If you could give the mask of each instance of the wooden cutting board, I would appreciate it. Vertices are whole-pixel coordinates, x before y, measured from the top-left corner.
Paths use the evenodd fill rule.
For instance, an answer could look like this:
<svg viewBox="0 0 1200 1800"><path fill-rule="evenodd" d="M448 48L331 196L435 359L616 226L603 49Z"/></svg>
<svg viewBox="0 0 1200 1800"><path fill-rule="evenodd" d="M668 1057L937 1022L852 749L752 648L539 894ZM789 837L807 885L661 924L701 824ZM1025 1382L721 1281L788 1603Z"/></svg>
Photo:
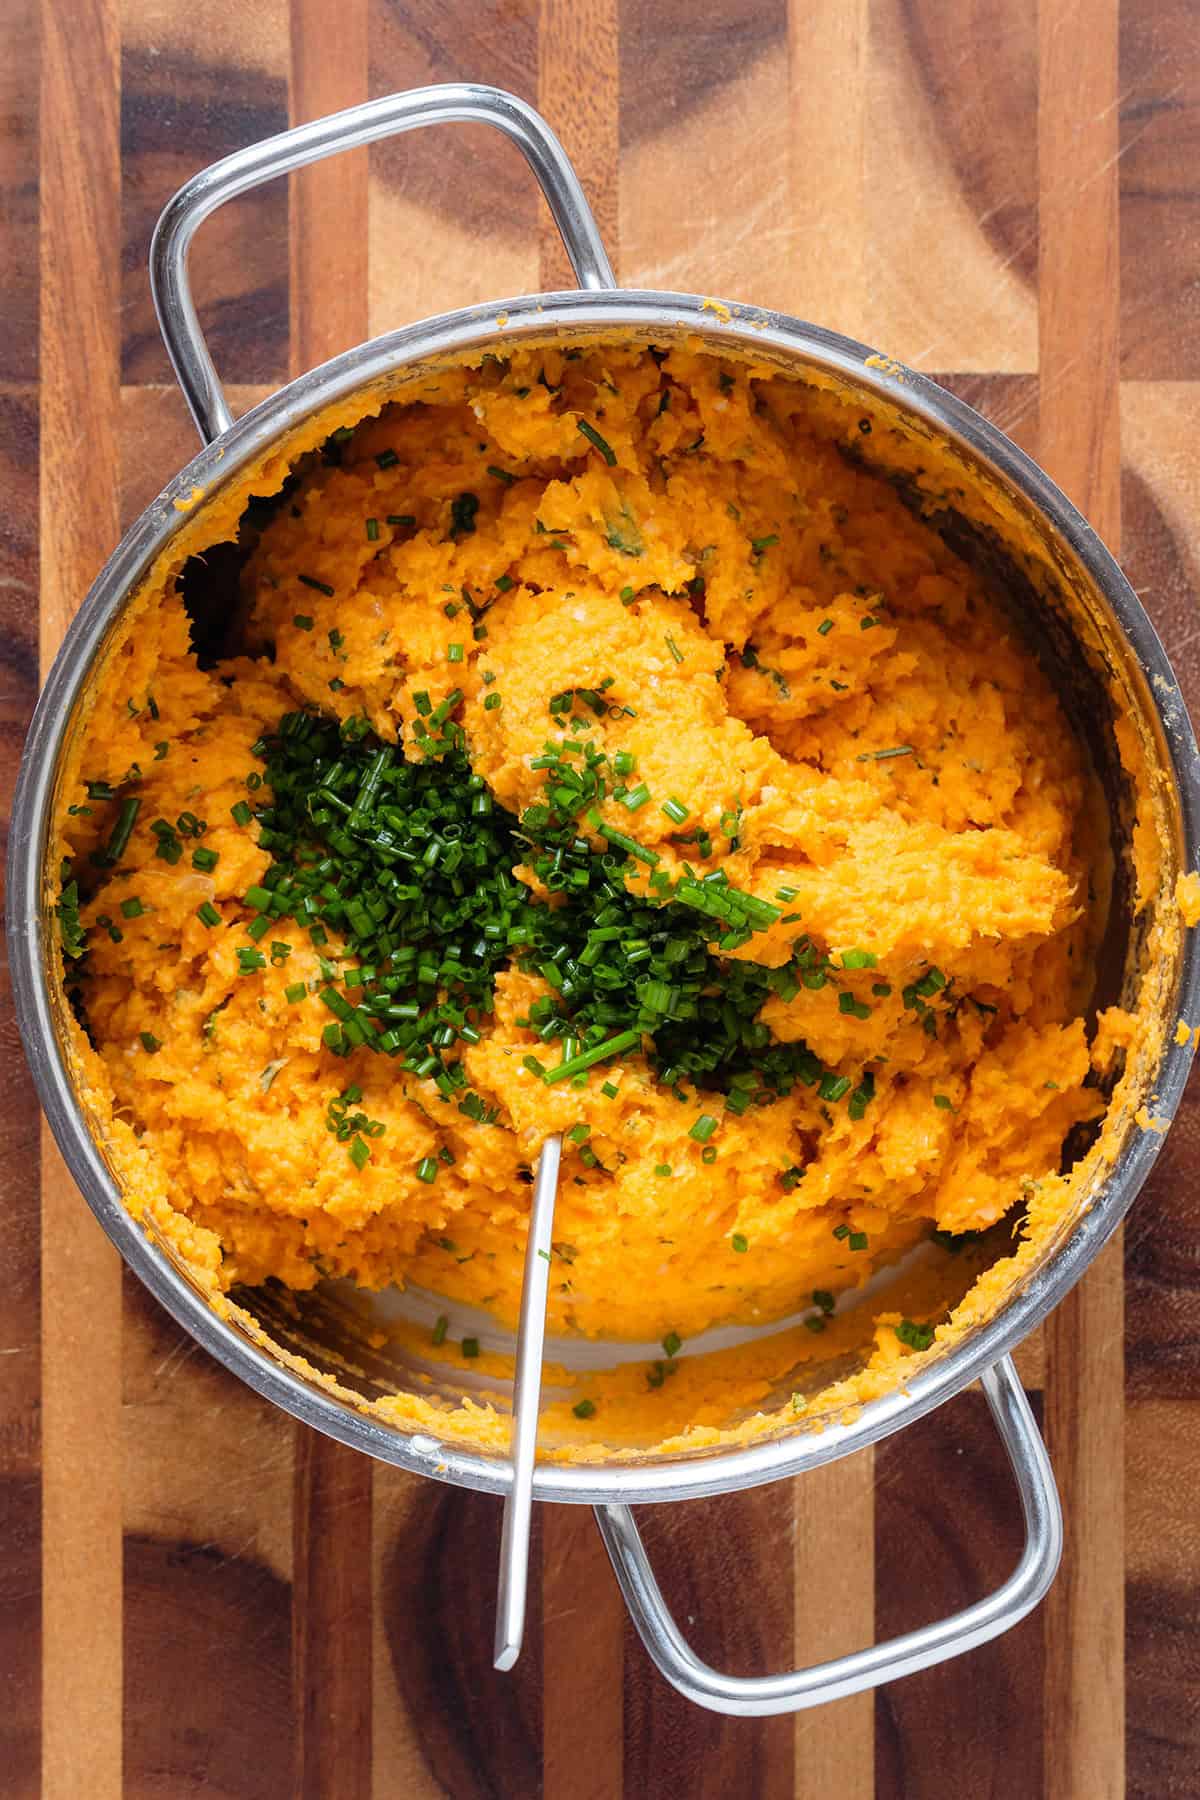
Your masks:
<svg viewBox="0 0 1200 1800"><path fill-rule="evenodd" d="M124 527L195 446L155 331L144 271L149 229L172 188L203 163L296 120L420 82L475 78L512 88L541 105L573 154L624 283L725 294L822 320L936 375L1037 453L1123 556L1195 701L1200 699L1200 629L1192 590L1200 548L1200 198L1195 185L1200 73L1186 0L792 0L176 0L7 0L0 10L0 183L6 239L0 270L0 633L4 783L10 784L39 677L94 573ZM986 1795L1008 1800L1166 1800L1200 1794L1200 1547L1196 1503L1200 1408L1200 1115L1194 1090L1125 1234L1023 1358L1054 1453L1068 1518L1068 1561L1048 1605L1016 1632L964 1660L798 1720L722 1722L668 1692L627 1626L588 1514L564 1508L538 1518L530 1639L512 1678L489 1667L498 1504L374 1467L292 1425L198 1352L120 1268L44 1137L4 1000L0 1167L0 1776L6 1796L348 1800L568 1800ZM979 1394L969 1393L870 1456L741 1497L644 1513L662 1583L704 1655L744 1673L820 1658L959 1607L1002 1577L1018 1552L1016 1503ZM479 130L411 137L247 199L203 229L196 282L218 362L239 407L352 341L451 306L565 283L566 265L516 152Z"/></svg>

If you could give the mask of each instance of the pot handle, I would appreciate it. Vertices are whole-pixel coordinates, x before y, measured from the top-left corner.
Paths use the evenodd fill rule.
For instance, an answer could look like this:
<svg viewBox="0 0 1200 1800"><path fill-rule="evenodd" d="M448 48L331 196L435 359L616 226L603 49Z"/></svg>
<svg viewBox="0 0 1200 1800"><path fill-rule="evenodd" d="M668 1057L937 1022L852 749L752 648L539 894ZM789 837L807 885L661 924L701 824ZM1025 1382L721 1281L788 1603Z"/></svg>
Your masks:
<svg viewBox="0 0 1200 1800"><path fill-rule="evenodd" d="M535 109L510 92L479 84L443 84L387 96L296 127L234 153L196 174L175 193L158 220L150 249L150 283L161 332L181 388L204 442L210 442L234 423L192 302L188 263L191 240L199 225L221 205L264 182L331 155L429 124L477 122L491 124L518 146L539 182L582 288L595 291L614 288L615 278L592 213L573 168L558 138Z"/></svg>
<svg viewBox="0 0 1200 1800"><path fill-rule="evenodd" d="M649 1654L665 1678L693 1703L715 1712L737 1716L766 1716L796 1711L854 1694L931 1666L980 1645L1013 1626L1039 1603L1053 1581L1062 1550L1062 1512L1047 1452L1010 1357L1004 1356L982 1376L982 1385L1016 1478L1025 1524L1025 1544L1016 1569L998 1590L960 1612L889 1641L813 1667L775 1675L741 1678L721 1673L701 1661L687 1644L664 1602L631 1510L625 1505L599 1505L594 1511L631 1617Z"/></svg>

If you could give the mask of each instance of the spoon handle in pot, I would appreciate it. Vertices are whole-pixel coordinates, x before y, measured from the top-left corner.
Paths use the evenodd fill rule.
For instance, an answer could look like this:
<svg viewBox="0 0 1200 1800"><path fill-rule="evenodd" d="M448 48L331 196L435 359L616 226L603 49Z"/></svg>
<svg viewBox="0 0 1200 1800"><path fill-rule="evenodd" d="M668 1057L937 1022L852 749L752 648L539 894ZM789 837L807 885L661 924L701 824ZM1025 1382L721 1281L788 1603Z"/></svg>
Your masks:
<svg viewBox="0 0 1200 1800"><path fill-rule="evenodd" d="M520 1655L525 1621L533 1486L553 1227L562 1139L556 1134L545 1141L539 1159L530 1216L514 1372L512 1442L513 1481L504 1503L493 1666L502 1671L511 1670Z"/></svg>

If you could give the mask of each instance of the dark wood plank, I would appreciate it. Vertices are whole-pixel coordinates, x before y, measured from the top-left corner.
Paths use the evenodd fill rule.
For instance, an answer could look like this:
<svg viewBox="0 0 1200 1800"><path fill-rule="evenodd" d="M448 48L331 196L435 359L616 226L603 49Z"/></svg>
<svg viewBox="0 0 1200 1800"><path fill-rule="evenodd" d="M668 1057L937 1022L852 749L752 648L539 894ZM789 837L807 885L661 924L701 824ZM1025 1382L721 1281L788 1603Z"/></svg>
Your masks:
<svg viewBox="0 0 1200 1800"><path fill-rule="evenodd" d="M154 317L145 273L150 237L162 205L188 176L223 156L287 126L287 0L267 0L249 25L246 16L212 0L195 9L151 7L147 0L133 0L123 14L121 71L122 273L122 378L127 382L166 382L171 376ZM288 302L287 195L285 183L275 182L222 209L199 231L192 256L192 276L200 313L219 372L226 381L282 381L288 365Z"/></svg>
<svg viewBox="0 0 1200 1800"><path fill-rule="evenodd" d="M1120 90L1121 372L1127 378L1189 380L1200 378L1200 302L1193 277L1196 241L1200 233L1200 184L1197 179L1197 154L1200 149L1200 69L1195 52L1196 9L1186 0L1129 0L1120 8Z"/></svg>
<svg viewBox="0 0 1200 1800"><path fill-rule="evenodd" d="M495 1586L501 1517L498 1499L416 1480L405 1490L405 1504L376 1520L380 1538L377 1599L388 1663L413 1733L405 1764L376 1768L376 1800L392 1793L419 1796L442 1791L454 1800L537 1800L542 1792L543 1673L540 1509L535 1509L528 1616L523 1652L512 1674L502 1676L492 1668Z"/></svg>
<svg viewBox="0 0 1200 1800"><path fill-rule="evenodd" d="M6 328L0 338L0 382L27 383L37 379L38 333L38 171L40 7L37 0L11 0L0 12L0 207L0 229L7 248L0 271L0 309Z"/></svg>
<svg viewBox="0 0 1200 1800"><path fill-rule="evenodd" d="M733 1674L758 1674L791 1666L793 1658L793 1603L790 1578L793 1525L789 1485L773 1484L749 1493L637 1510L637 1519L668 1606L700 1657L714 1666ZM728 1718L695 1708L663 1682L629 1623L626 1628L625 1788L640 1800L672 1800L682 1792L698 1800L790 1800L795 1788L793 1724L789 1718L755 1719Z"/></svg>
<svg viewBox="0 0 1200 1800"><path fill-rule="evenodd" d="M1190 1400L1137 1400L1127 1410L1127 1464L1129 1503L1127 1618L1128 1706L1128 1800L1192 1800L1200 1767L1200 1711L1195 1704L1200 1687L1200 1538L1196 1505L1196 1446L1200 1438L1200 1404L1193 1388Z"/></svg>
<svg viewBox="0 0 1200 1800"><path fill-rule="evenodd" d="M999 1585L1018 1561L1023 1540L1020 1506L1004 1452L981 1392L961 1396L877 1448L876 1524L877 1634L882 1640L965 1607ZM1042 1622L1035 1615L1004 1636L962 1658L891 1684L877 1693L878 1800L933 1800L957 1786L979 1800L1017 1800L1057 1790L1043 1783L1042 1704L1044 1670Z"/></svg>

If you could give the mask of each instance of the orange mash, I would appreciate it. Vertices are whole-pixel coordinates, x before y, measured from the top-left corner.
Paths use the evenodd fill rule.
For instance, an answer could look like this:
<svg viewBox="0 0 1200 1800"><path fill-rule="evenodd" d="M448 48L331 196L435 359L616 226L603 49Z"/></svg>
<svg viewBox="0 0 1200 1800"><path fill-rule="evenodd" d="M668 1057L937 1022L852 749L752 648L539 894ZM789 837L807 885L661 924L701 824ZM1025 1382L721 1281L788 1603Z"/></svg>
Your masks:
<svg viewBox="0 0 1200 1800"><path fill-rule="evenodd" d="M1047 680L1015 629L939 536L853 454L872 421L839 421L799 383L697 350L525 350L439 373L299 466L282 503L243 524L240 616L219 657L200 667L181 594L165 590L111 660L62 817L88 950L71 975L91 1046L80 1051L132 1195L176 1214L188 1254L225 1289L274 1277L295 1289L336 1273L368 1287L413 1283L515 1320L532 1168L545 1134L567 1132L550 1296L552 1331L679 1343L717 1322L767 1320L840 1294L934 1230L959 1236L991 1227L1059 1169L1068 1133L1103 1112L1085 1023L1095 922L1089 900L1088 765ZM334 1055L318 990L347 960L338 936L277 919L255 964L248 894L271 865L255 815L264 798L259 740L298 707L354 722L411 758L423 718L450 695L474 770L513 815L545 798L538 756L560 729L550 701L568 689L604 694L587 738L650 791L635 813L610 794L578 828L600 854L618 829L658 858L625 864L625 879L655 899L649 867L671 880L718 871L778 915L728 956L782 969L804 941L825 979L767 999L759 1018L773 1042L807 1044L831 1078L732 1110L725 1094L685 1080L665 1087L640 1049L593 1068L582 1083L545 1084L526 1060L542 1046L527 1021L547 982L513 960L461 1061L491 1120L472 1119L434 1083L366 1046ZM348 1086L376 1132L357 1162L330 1123ZM138 813L114 863L95 867L129 797ZM163 858L163 824L182 854Z"/></svg>

